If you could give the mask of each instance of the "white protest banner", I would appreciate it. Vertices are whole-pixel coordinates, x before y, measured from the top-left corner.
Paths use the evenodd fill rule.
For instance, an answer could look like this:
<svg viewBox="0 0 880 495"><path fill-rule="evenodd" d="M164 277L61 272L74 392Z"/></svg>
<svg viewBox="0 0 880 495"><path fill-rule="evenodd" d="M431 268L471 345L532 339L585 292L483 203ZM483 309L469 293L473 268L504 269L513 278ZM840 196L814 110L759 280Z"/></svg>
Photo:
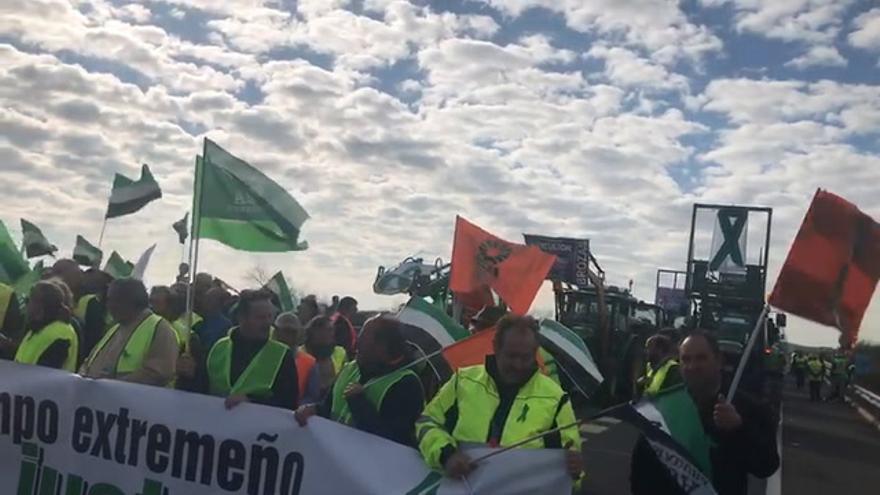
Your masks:
<svg viewBox="0 0 880 495"><path fill-rule="evenodd" d="M227 412L219 398L113 381L94 381L52 369L0 361L0 486L0 494L33 495L165 495L267 494L282 495L347 493L393 495L452 495L502 493L515 494L535 493L527 487L541 486L541 493L569 493L561 451L519 451L502 454L481 465L472 476L470 486L445 479L428 470L415 450L315 417L303 428L295 424L291 412L247 403Z"/></svg>

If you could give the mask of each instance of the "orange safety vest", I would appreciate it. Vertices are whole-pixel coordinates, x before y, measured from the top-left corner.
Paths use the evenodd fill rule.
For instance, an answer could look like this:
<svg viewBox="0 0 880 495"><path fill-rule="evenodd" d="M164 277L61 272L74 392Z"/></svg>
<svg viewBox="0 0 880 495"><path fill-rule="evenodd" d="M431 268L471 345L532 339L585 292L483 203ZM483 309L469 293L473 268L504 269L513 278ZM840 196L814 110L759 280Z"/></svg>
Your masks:
<svg viewBox="0 0 880 495"><path fill-rule="evenodd" d="M316 359L309 353L299 348L295 357L295 363L297 371L299 397L299 401L303 399L307 385L309 376L316 363Z"/></svg>

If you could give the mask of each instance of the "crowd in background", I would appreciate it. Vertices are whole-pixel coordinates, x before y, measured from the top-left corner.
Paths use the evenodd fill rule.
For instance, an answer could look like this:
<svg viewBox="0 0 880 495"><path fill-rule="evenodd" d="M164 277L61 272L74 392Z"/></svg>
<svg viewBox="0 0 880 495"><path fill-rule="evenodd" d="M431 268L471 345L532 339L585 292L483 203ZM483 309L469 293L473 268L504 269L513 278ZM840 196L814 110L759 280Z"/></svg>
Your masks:
<svg viewBox="0 0 880 495"><path fill-rule="evenodd" d="M405 339L401 323L392 316L379 314L356 326L359 305L353 297L334 297L329 305L321 305L313 295L303 297L294 311L284 312L278 296L265 288L237 291L207 273L195 274L190 288L185 266L174 284L146 287L139 279L113 279L95 268L83 271L73 260L59 260L35 283L23 305L8 287L0 287L0 321L3 325L0 351L6 359L66 370L93 379L112 379L222 397L228 409L247 401L294 411L295 421L304 426L316 415L419 449L428 465L454 477L463 477L477 467L460 446L471 442L503 447L527 440L526 448L565 448L566 470L579 482L584 472L579 428L557 428L577 423L571 401L556 379L538 367L538 355L547 354L538 343L539 322L528 316L515 316L496 306L483 308L469 320L471 333L494 329L493 350L482 365L457 369L449 380L431 389L423 381L424 360L418 358ZM639 384L639 395L652 397L672 388L685 389L696 405L703 429L713 442L713 481L720 494L743 493L748 473L766 478L778 468L774 415L761 403L742 393L727 401L721 396L723 355L713 335L697 331L680 341L662 332L646 342L647 371ZM632 455L631 482L633 493L676 493L671 479L643 437Z"/></svg>

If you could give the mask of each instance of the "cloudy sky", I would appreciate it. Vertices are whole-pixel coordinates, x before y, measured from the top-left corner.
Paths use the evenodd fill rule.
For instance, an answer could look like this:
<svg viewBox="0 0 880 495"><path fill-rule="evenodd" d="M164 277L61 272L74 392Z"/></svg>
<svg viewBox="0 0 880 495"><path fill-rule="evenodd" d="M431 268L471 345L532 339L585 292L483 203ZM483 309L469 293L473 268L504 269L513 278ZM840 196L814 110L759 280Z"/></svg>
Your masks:
<svg viewBox="0 0 880 495"><path fill-rule="evenodd" d="M252 255L204 241L200 266L243 288L255 268L285 270L299 289L324 296L352 293L367 307L388 308L398 300L370 293L377 266L393 264L412 254L449 259L454 215L461 214L500 236L519 241L522 232L589 238L611 284L634 282L635 295L652 300L656 267L683 268L691 206L695 202L748 204L774 207L770 259L771 283L816 188L828 188L880 219L880 6L872 1L844 0L482 0L424 2L395 0L159 0L134 3L116 0L4 0L0 5L0 191L5 203L0 217L13 229L21 216L35 222L67 254L77 233L97 242L113 172L136 177L140 162L150 164L165 196L137 214L110 222L103 245L133 259L151 242L159 245L147 279L158 284L172 278L182 254L170 225L190 208L194 156L206 135L283 184L313 216L303 230L311 250L283 255ZM791 320L789 337L800 342L834 344L835 332ZM880 340L880 307L875 296L862 336ZM547 311L553 301L545 288L535 307Z"/></svg>

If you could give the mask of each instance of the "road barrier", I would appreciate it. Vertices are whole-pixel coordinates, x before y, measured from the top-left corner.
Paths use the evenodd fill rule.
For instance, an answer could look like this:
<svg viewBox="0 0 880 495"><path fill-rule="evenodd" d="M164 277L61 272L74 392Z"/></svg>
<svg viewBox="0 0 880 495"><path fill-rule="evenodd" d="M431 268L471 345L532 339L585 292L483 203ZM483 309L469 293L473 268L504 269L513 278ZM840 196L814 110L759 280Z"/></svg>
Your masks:
<svg viewBox="0 0 880 495"><path fill-rule="evenodd" d="M880 429L880 396L858 385L853 385L847 395L850 402L865 419L869 420Z"/></svg>
<svg viewBox="0 0 880 495"><path fill-rule="evenodd" d="M874 413L880 412L880 396L860 386L856 385L853 388L853 394L872 409Z"/></svg>

